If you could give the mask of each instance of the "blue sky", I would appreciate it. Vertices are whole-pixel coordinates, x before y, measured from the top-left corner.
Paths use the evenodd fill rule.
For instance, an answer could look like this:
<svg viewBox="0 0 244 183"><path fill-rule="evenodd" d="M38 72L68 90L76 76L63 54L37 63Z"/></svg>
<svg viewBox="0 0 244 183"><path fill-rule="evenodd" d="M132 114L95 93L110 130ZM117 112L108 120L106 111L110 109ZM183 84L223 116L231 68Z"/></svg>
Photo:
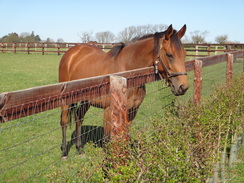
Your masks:
<svg viewBox="0 0 244 183"><path fill-rule="evenodd" d="M180 29L185 23L187 26L187 35L196 30L205 31L209 32L206 38L208 42L214 42L215 37L220 35L227 34L230 41L238 41L244 44L244 0L203 0L199 1L195 0L38 0L0 0L0 15L1 19L0 28L0 37L12 32L20 33L33 31L37 34L44 40L49 37L55 40L61 38L66 42L80 42L78 34L84 31L93 31L93 33L105 31L110 31L116 34L126 28L124 27L151 24L173 24L174 29Z"/></svg>

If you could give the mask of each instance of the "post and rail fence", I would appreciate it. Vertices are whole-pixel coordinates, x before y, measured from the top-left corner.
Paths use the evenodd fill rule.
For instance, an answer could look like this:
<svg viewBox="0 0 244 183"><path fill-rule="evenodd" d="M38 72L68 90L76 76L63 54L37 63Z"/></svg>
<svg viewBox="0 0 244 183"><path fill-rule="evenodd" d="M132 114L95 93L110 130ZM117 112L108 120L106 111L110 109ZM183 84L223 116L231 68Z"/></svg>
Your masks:
<svg viewBox="0 0 244 183"><path fill-rule="evenodd" d="M42 55L51 53L60 55L66 52L70 47L81 44L82 43L53 43L35 42L31 43L31 42L27 43L23 42L17 43L4 42L0 43L0 52L3 53L7 52L14 53L24 53L28 54L35 53L41 53ZM183 44L187 52L187 56L190 57L202 57L206 56L217 55L223 53L240 50L244 50L244 44ZM104 50L108 50L112 48L114 46L118 44L119 43L104 43L90 42L87 44L95 45L99 47Z"/></svg>
<svg viewBox="0 0 244 183"><path fill-rule="evenodd" d="M17 119L57 108L63 106L79 102L85 97L90 97L89 100L94 100L101 97L105 97L111 95L112 100L110 105L112 109L111 112L113 131L114 136L120 135L122 129L122 133L127 133L127 130L123 124L128 124L128 117L126 117L127 111L126 106L127 102L126 91L132 88L141 86L161 79L155 74L154 66L150 67L144 68L129 71L96 77L89 78L43 86L22 90L3 93L0 94L0 123L11 121ZM218 55L200 58L188 61L185 63L187 72L194 71L194 90L193 99L196 104L201 103L202 75L202 68L222 62L226 62L226 83L228 84L232 78L233 70L233 64L236 59L242 58L244 64L244 50L240 50ZM0 170L0 174L22 165L22 162L4 170ZM17 144L0 150L0 152L6 151L19 145ZM30 140L28 140L19 144L22 145ZM29 177L31 177L39 173L35 173ZM27 160L23 160L24 164ZM34 136L31 140L35 138Z"/></svg>
<svg viewBox="0 0 244 183"><path fill-rule="evenodd" d="M93 90L94 88L99 86L99 90L97 92L94 96L99 97L100 93L108 94L109 92L108 86L111 75L106 75L104 76L94 77L86 79L77 80L68 82L36 87L29 89L4 93L0 94L0 121L8 121L41 112L53 109L59 107L72 104L80 101L84 92L83 90ZM199 103L201 99L202 67L209 66L218 63L226 61L226 81L227 83L231 80L232 76L233 61L238 58L244 58L244 51L236 51L228 53L214 56L204 57L200 59L190 60L185 63L187 72L194 70L194 93L193 97L195 103ZM149 82L147 77L155 75L154 66L146 68L138 69L120 73L112 74L118 76L124 77L128 79L133 77L138 78L139 75L144 77L139 77L141 81L139 81L140 85L143 85ZM156 75L152 81L159 79ZM74 97L74 92L76 97Z"/></svg>

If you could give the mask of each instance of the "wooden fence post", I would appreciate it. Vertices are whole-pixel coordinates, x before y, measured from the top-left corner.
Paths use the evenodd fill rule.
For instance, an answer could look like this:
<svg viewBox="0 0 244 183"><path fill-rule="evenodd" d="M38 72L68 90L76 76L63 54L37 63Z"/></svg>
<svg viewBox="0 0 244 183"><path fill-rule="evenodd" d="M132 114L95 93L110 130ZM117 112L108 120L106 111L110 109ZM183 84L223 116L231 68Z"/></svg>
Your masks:
<svg viewBox="0 0 244 183"><path fill-rule="evenodd" d="M60 43L57 43L58 55L60 55Z"/></svg>
<svg viewBox="0 0 244 183"><path fill-rule="evenodd" d="M27 53L30 54L30 43L27 43Z"/></svg>
<svg viewBox="0 0 244 183"><path fill-rule="evenodd" d="M226 72L226 81L227 85L229 85L232 79L233 70L233 66L234 56L235 55L227 53L227 57Z"/></svg>
<svg viewBox="0 0 244 183"><path fill-rule="evenodd" d="M209 44L207 47L208 56L212 55L211 54L211 49Z"/></svg>
<svg viewBox="0 0 244 183"><path fill-rule="evenodd" d="M128 130L129 126L128 119L127 98L127 79L123 77L117 76L110 76L110 86L111 102L110 106L111 110L111 134L112 152L115 158L118 158L116 164L114 161L114 168L116 168L118 164L126 165L126 157L128 157L128 151L126 150L128 145L129 139Z"/></svg>
<svg viewBox="0 0 244 183"><path fill-rule="evenodd" d="M45 43L42 43L42 55L44 55L45 49Z"/></svg>
<svg viewBox="0 0 244 183"><path fill-rule="evenodd" d="M16 55L16 43L13 43L14 52Z"/></svg>
<svg viewBox="0 0 244 183"><path fill-rule="evenodd" d="M202 81L202 61L200 60L195 60L194 67L194 103L199 104L200 104L201 97Z"/></svg>

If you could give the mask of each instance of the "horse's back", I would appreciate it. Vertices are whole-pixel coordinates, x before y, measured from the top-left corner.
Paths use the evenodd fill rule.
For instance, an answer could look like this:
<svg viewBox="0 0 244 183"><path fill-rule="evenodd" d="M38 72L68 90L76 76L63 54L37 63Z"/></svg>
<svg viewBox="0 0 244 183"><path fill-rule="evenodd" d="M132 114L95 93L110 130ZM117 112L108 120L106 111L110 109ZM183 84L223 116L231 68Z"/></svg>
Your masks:
<svg viewBox="0 0 244 183"><path fill-rule="evenodd" d="M64 54L60 62L59 67L59 82L63 82L68 81L75 79L80 79L83 77L73 78L72 77L72 73L76 72L77 68L82 62L89 61L89 57L93 55L101 55L105 53L99 48L95 46L86 44L80 44L82 45L78 45L71 48Z"/></svg>

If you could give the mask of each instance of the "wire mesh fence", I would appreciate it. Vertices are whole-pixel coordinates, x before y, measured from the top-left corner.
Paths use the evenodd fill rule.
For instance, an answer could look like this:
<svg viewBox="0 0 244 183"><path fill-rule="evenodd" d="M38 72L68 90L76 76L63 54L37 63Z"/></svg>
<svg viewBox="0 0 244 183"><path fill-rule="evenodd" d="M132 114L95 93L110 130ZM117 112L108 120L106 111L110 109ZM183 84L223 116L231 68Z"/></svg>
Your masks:
<svg viewBox="0 0 244 183"><path fill-rule="evenodd" d="M101 103L106 102L106 99L110 97L108 80L100 78L100 81L88 88L81 88L77 90L72 90L73 85L62 85L60 90L59 85L55 85L60 93L58 95L52 90L54 97L41 98L31 103L13 107L9 110L1 111L1 120L8 119L6 123L1 123L0 128L0 180L7 182L54 182L57 177L60 182L87 180L92 181L94 177L99 175L95 173L101 170L105 155L104 146L104 128L103 124L104 118L104 110ZM153 71L148 73L136 75L127 74L128 93L132 93L146 84L146 94L141 89L139 94L127 101L128 103L143 99L143 101L139 109L135 108L128 113L132 115L136 110L137 114L130 127L130 136L133 141L137 141L142 137L138 134L144 134L144 138L148 138L153 133L151 126L153 120L164 118L164 113L167 107L173 103L175 99L167 85L161 81L158 81ZM67 125L67 140L68 158L65 162L61 158L61 151L62 139L60 123L60 117L61 111L58 107L65 104L71 104L74 102L83 101L91 106L84 117L81 129L81 140L84 153L79 155L76 149L76 133L74 129L76 125L77 119ZM203 67L203 87L202 94L207 96L212 89L220 83L226 82L226 63L220 62L219 64ZM178 98L179 102L184 102L189 99L192 99L194 84L194 75L193 71L188 71L188 77L190 84L190 88L186 95ZM243 73L243 57L234 59L233 70L234 76ZM78 106L70 105L69 109L73 108L77 111L83 103L78 103ZM70 87L72 92L65 93ZM1 100L6 100L6 98L1 98ZM6 115L11 116L6 119Z"/></svg>
<svg viewBox="0 0 244 183"><path fill-rule="evenodd" d="M32 182L37 180L40 181L48 181L53 170L57 171L58 170L66 172L73 180L77 175L77 169L72 170L72 164L79 162L80 166L91 167L91 172L84 172L85 176L80 171L80 176L88 177L100 166L104 156L103 145L103 137L104 133L103 128L103 110L92 106L85 116L84 123L83 121L81 139L84 146L84 154L80 156L78 154L75 147L75 133L74 129L76 121L73 121L67 131L67 147L69 151L69 157L67 161L62 161L60 148L61 144L60 112L60 109L55 109L37 114L18 119L1 124L1 146L0 150L1 164L1 168L0 172L1 176L1 180L5 180L11 182L28 181ZM136 140L138 132L138 130L147 131L150 135L150 120L154 118L163 118L163 108L171 104L171 103L174 98L168 88L162 85L161 81L158 81L147 84L147 93L135 119L131 126L131 138Z"/></svg>

